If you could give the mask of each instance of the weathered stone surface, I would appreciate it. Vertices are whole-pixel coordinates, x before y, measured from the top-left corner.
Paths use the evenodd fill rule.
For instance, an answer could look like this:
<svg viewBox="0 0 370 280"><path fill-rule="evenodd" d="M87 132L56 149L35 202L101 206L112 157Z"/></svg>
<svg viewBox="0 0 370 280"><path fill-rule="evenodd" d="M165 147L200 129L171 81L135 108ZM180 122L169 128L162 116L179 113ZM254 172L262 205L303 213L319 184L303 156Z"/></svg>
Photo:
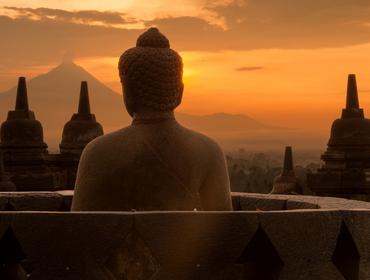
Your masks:
<svg viewBox="0 0 370 280"><path fill-rule="evenodd" d="M260 211L292 210L303 209L339 209L343 210L347 209L370 209L370 203L337 198L290 195L271 195L242 193L233 193L232 196L235 211L256 211L257 208ZM73 197L73 190L49 192L0 192L0 210L13 211L69 211ZM240 203L242 200L243 204Z"/></svg>
<svg viewBox="0 0 370 280"><path fill-rule="evenodd" d="M284 210L288 210L305 209L318 209L320 208L319 205L305 201L296 201L293 199L288 199L286 202L286 209Z"/></svg>
<svg viewBox="0 0 370 280"><path fill-rule="evenodd" d="M237 260L255 232L257 228L257 224L256 215L252 213L201 213L197 212L193 213L165 213L141 214L135 215L135 227L150 248L160 265L160 270L154 279L238 279L233 277L237 275L241 275L241 267L237 264ZM226 278L218 278L221 275Z"/></svg>
<svg viewBox="0 0 370 280"><path fill-rule="evenodd" d="M2 192L0 195L0 209L8 211L60 211L63 204L63 196L59 194L51 192Z"/></svg>
<svg viewBox="0 0 370 280"><path fill-rule="evenodd" d="M242 210L253 211L268 211L285 210L287 200L285 199L273 198L271 195L267 200L266 197L248 197L248 199L245 199L241 198L240 201L240 205Z"/></svg>
<svg viewBox="0 0 370 280"><path fill-rule="evenodd" d="M16 190L16 186L15 185L10 179L9 173L5 172L4 161L3 154L0 150L0 192L3 191L14 191Z"/></svg>
<svg viewBox="0 0 370 280"><path fill-rule="evenodd" d="M137 231L134 228L128 235L124 241L107 260L105 267L118 279L124 279L141 280L152 279L157 274L160 269L160 267L150 248L146 244Z"/></svg>
<svg viewBox="0 0 370 280"><path fill-rule="evenodd" d="M57 191L56 193L61 195L63 198L63 203L61 209L61 211L69 211L71 210L72 200L73 199L74 191L72 190L66 190L62 191Z"/></svg>
<svg viewBox="0 0 370 280"><path fill-rule="evenodd" d="M122 243L131 229L133 220L132 215L118 215L114 214L106 215L101 215L49 213L40 214L34 213L14 216L11 223L12 228L17 237L19 242L23 247L28 260L32 265L32 271L27 272L31 275L30 279L89 279L94 280L109 279L111 278L100 278L101 276L108 277L105 267L105 263L116 249L118 245Z"/></svg>
<svg viewBox="0 0 370 280"><path fill-rule="evenodd" d="M241 198L240 200L240 196L236 195L232 195L232 201L233 209L234 211L238 211L242 210L242 208L240 204Z"/></svg>
<svg viewBox="0 0 370 280"><path fill-rule="evenodd" d="M287 197L293 197L291 196L283 196L266 194L238 193L232 193L233 202L234 210L239 211L243 210L244 211L268 211L285 210L287 202Z"/></svg>
<svg viewBox="0 0 370 280"><path fill-rule="evenodd" d="M256 231L244 249L242 253L239 257L237 261L238 265L242 267L242 275L243 279L257 280L260 279L278 279L281 271L284 266L284 263L276 249L274 245L260 224Z"/></svg>
<svg viewBox="0 0 370 280"><path fill-rule="evenodd" d="M284 263L284 265L279 279L308 279L308 275L312 275L313 279L326 279L323 275L333 275L340 276L332 262L332 257L336 244L338 234L342 219L341 212L325 211L315 212L315 210L307 212L301 212L297 210L286 212L260 213L259 217L262 227L271 240ZM317 274L319 268L324 270L326 274L320 275ZM302 278L302 267L306 266L304 274L304 278Z"/></svg>
<svg viewBox="0 0 370 280"><path fill-rule="evenodd" d="M370 278L370 252L368 248L370 247L370 240L369 238L370 234L370 230L369 226L370 218L368 211L347 211L343 213L344 217L344 221L347 226L350 233L352 237L360 256L359 279L364 280Z"/></svg>
<svg viewBox="0 0 370 280"><path fill-rule="evenodd" d="M26 257L21 246L18 242L16 236L14 235L13 230L9 227L3 232L0 238L0 279L8 279L27 280L27 274L22 266L22 262Z"/></svg>
<svg viewBox="0 0 370 280"><path fill-rule="evenodd" d="M237 205L239 210L253 210L257 209L259 205L264 204L270 206L265 208L267 210L283 210L306 209L353 209L370 209L370 203L368 202L359 201L346 199L329 197L324 197L296 195L271 195L252 193L233 193L233 199L240 202ZM284 207L279 208L281 204ZM274 209L271 205L275 206L275 209ZM294 206L298 206L298 208L294 208Z"/></svg>
<svg viewBox="0 0 370 280"><path fill-rule="evenodd" d="M272 195L241 193L233 193L232 196L235 211L254 211L258 210L263 211L289 210L304 209L370 209L370 203L337 198L290 195ZM69 211L73 197L73 190L49 192L0 192L0 210L33 211Z"/></svg>
<svg viewBox="0 0 370 280"><path fill-rule="evenodd" d="M359 251L352 235L348 228L348 227L344 221L342 221L339 233L337 239L336 246L332 256L332 261L338 270L345 279L359 279L359 274L360 258Z"/></svg>
<svg viewBox="0 0 370 280"><path fill-rule="evenodd" d="M296 211L242 212L116 212L55 213L45 212L0 212L0 260L15 260L18 268L6 271L18 271L20 266L32 280L68 279L111 280L121 279L134 280L140 279L181 280L190 279L243 280L280 279L285 280L344 279L344 274L357 266L352 260L344 263L344 271L338 258L344 260L343 251L348 253L348 240L352 239L359 253L359 280L368 280L368 264L370 248L367 229L364 225L370 217L370 211L360 210L353 211L311 210L294 210ZM347 233L343 230L343 223L347 224Z"/></svg>

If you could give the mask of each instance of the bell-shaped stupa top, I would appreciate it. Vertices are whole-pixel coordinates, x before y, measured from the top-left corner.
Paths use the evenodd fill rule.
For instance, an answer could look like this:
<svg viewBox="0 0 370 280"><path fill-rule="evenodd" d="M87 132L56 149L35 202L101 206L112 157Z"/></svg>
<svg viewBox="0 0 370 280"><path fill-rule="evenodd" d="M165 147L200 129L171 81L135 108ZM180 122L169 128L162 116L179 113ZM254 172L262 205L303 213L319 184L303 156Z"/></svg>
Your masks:
<svg viewBox="0 0 370 280"><path fill-rule="evenodd" d="M86 81L82 81L81 84L80 94L79 101L78 114L81 115L91 115L90 105L88 89L88 85Z"/></svg>
<svg viewBox="0 0 370 280"><path fill-rule="evenodd" d="M289 146L288 145L285 149L284 161L283 170L282 174L287 176L294 175L293 165L293 161L292 148Z"/></svg>
<svg viewBox="0 0 370 280"><path fill-rule="evenodd" d="M88 85L86 81L82 81L81 86L79 99L78 112L73 115L70 121L66 123L63 130L62 141L60 145L60 149L61 153L65 153L74 154L80 155L85 146L91 141L97 137L103 135L103 129L100 123L97 122L94 114L91 114L90 103L89 98Z"/></svg>
<svg viewBox="0 0 370 280"><path fill-rule="evenodd" d="M342 112L342 118L364 118L364 116L363 109L360 108L359 103L358 92L357 88L356 75L354 74L349 74L348 77L347 91L346 102L346 107Z"/></svg>
<svg viewBox="0 0 370 280"><path fill-rule="evenodd" d="M285 149L283 169L281 174L276 177L275 178L273 184L273 190L272 188L271 194L300 194L301 192L300 186L294 171L293 162L293 158L292 149L289 145Z"/></svg>
<svg viewBox="0 0 370 280"><path fill-rule="evenodd" d="M18 111L29 111L28 100L27 89L26 85L26 81L25 77L20 77L18 83L16 101L15 110Z"/></svg>

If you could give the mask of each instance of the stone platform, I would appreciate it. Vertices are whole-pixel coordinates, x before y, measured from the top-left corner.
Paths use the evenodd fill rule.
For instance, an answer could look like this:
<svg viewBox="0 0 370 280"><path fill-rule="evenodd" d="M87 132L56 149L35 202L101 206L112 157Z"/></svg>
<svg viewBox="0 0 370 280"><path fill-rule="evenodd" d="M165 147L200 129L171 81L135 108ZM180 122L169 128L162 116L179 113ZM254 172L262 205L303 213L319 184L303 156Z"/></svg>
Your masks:
<svg viewBox="0 0 370 280"><path fill-rule="evenodd" d="M53 193L0 193L0 205L4 211L0 213L0 258L3 263L11 263L27 274L27 278L8 278L45 280L56 279L95 280L116 279L142 280L167 279L187 280L200 279L250 280L297 279L370 279L370 203L342 199L298 196L247 194L233 193L235 212L60 212L67 209L73 192Z"/></svg>

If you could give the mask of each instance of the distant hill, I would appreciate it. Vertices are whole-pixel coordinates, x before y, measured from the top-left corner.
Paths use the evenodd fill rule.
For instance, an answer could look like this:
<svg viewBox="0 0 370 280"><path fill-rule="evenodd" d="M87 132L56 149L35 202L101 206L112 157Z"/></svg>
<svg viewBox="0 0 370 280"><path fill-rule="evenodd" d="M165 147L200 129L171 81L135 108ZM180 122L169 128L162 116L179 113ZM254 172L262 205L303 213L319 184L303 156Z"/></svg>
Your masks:
<svg viewBox="0 0 370 280"><path fill-rule="evenodd" d="M186 126L202 131L211 132L237 132L254 130L267 129L273 129L273 127L261 123L245 115L239 115L241 114L233 115L235 114L218 113L200 116L198 115L193 115L178 113L177 117L180 122Z"/></svg>
<svg viewBox="0 0 370 280"><path fill-rule="evenodd" d="M81 67L71 62L64 62L45 74L40 75L28 81L28 93L30 109L34 111L38 120L42 122L44 129L45 138L51 150L56 150L60 141L63 127L77 109L81 81L88 81L91 108L97 119L104 127L105 132L109 132L129 124L131 120L124 108L123 103L122 96L110 89ZM211 136L225 138L229 133L233 134L241 132L249 132L269 129L273 128L244 115L234 115L222 113L200 116L192 115L181 113L177 113L178 120L185 126L211 135ZM16 86L11 89L0 94L0 108L1 120L6 119L7 112L15 106Z"/></svg>

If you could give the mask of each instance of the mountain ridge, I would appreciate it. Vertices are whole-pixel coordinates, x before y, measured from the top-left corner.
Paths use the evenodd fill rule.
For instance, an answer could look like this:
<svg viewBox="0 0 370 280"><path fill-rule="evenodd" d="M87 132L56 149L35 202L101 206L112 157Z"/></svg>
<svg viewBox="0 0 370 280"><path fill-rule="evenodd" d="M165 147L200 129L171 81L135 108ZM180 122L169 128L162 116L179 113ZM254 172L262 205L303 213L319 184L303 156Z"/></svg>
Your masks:
<svg viewBox="0 0 370 280"><path fill-rule="evenodd" d="M38 120L42 122L44 129L45 140L53 150L57 149L61 136L64 125L77 110L81 80L88 82L91 107L92 111L96 116L98 121L103 125L105 133L109 132L128 125L132 121L124 108L122 96L117 93L96 78L82 67L72 62L63 62L46 73L37 76L29 80L27 84L30 109L34 111ZM185 126L199 131L203 133L209 133L216 132L223 133L254 130L269 129L274 127L263 124L246 115L240 114L228 114L222 112L204 115L193 115L181 112L176 112L177 120ZM14 108L16 92L16 85L10 89L0 94L0 113L2 120L6 120L6 113Z"/></svg>

